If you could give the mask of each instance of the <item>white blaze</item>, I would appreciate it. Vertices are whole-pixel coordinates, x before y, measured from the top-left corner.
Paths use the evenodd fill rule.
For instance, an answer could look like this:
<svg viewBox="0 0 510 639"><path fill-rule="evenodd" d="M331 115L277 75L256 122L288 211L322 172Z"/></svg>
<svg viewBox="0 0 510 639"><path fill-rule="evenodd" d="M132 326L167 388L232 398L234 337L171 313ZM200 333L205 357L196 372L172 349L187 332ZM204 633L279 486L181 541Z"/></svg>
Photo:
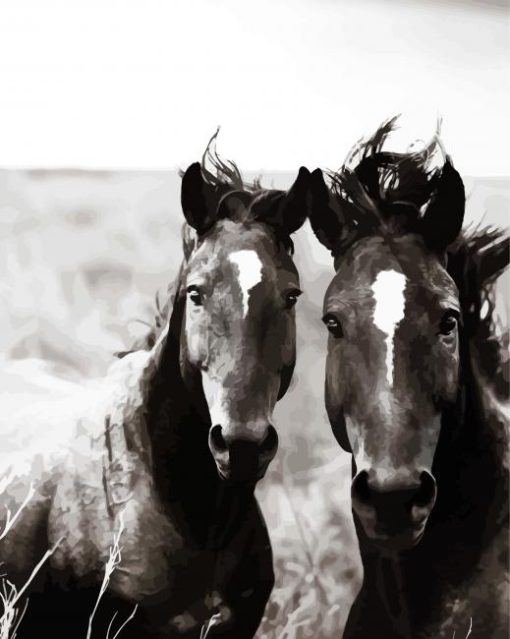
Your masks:
<svg viewBox="0 0 510 639"><path fill-rule="evenodd" d="M379 272L372 286L372 290L375 300L374 323L380 330L386 334L385 342L386 344L386 379L391 387L393 383L394 359L394 338L396 329L399 322L404 318L406 277L402 274L394 270L388 270Z"/></svg>
<svg viewBox="0 0 510 639"><path fill-rule="evenodd" d="M249 296L251 289L261 281L262 275L262 264L258 255L255 250L241 250L230 254L229 259L238 269L238 279L242 294L243 312L245 318L248 312Z"/></svg>

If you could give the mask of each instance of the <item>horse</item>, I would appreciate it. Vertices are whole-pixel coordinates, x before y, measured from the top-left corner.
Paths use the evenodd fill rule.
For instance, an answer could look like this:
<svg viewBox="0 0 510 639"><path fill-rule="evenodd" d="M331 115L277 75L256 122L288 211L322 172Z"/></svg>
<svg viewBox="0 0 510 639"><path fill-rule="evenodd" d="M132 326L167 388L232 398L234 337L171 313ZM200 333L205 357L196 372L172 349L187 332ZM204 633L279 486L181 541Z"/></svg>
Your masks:
<svg viewBox="0 0 510 639"><path fill-rule="evenodd" d="M464 182L444 149L438 132L423 149L399 153L386 150L386 139L395 126L396 118L384 122L372 137L357 144L340 171L330 173L330 189L319 170L312 172L311 225L319 241L333 253L335 274L324 296L324 322L329 333L326 364L325 403L332 430L340 446L352 456L352 509L364 574L362 585L351 609L343 636L347 639L432 639L460 637L503 639L508 636L508 366L504 339L495 336L494 284L509 262L508 238L496 228L462 230L465 205Z"/></svg>
<svg viewBox="0 0 510 639"><path fill-rule="evenodd" d="M150 347L135 349L114 362L104 379L82 385L68 384L65 394L9 412L1 427L0 482L0 563L12 589L31 596L22 620L18 614L17 636L107 637L115 625L124 637L165 638L215 636L236 639L251 638L255 634L274 583L270 539L253 490L277 451L278 434L271 422L273 407L289 388L295 361L295 306L300 292L291 236L306 220L309 172L303 166L289 191L263 189L259 183L245 184L236 166L210 154L217 172L196 161L182 174L181 201L184 217L182 262L163 324Z"/></svg>

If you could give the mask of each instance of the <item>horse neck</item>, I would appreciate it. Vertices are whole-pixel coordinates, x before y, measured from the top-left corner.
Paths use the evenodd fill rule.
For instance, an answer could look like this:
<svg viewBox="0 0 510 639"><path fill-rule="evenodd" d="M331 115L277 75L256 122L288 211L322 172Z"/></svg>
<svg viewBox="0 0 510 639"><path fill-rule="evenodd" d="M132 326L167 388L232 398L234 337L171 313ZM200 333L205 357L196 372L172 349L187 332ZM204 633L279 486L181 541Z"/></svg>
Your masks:
<svg viewBox="0 0 510 639"><path fill-rule="evenodd" d="M217 475L212 457L208 448L208 413L200 388L185 383L181 372L180 359L180 343L185 301L179 294L180 286L179 275L172 309L167 325L150 354L150 364L147 368L145 384L146 392L145 410L147 427L151 448L151 462L155 485L161 500L169 509L194 510L200 511L207 499L212 500L218 485Z"/></svg>
<svg viewBox="0 0 510 639"><path fill-rule="evenodd" d="M167 332L156 347L154 372L150 380L150 392L147 407L149 436L151 441L153 471L155 482L161 501L176 524L200 546L219 547L229 543L253 502L254 496L254 486L225 485L220 479L208 443L210 419L200 381L195 374L185 381L181 372L187 368L180 363L180 344L182 323L184 311L184 301L176 296Z"/></svg>
<svg viewBox="0 0 510 639"><path fill-rule="evenodd" d="M463 538L476 540L476 546L489 545L494 536L508 522L508 500L507 427L505 415L490 383L481 373L476 350L471 342L466 342L461 351L462 379L460 398L463 409L447 412L443 416L442 431L434 465L434 472L438 480L438 500L430 521L431 528L438 526L444 530L452 529L458 542ZM452 525L445 527L445 521Z"/></svg>

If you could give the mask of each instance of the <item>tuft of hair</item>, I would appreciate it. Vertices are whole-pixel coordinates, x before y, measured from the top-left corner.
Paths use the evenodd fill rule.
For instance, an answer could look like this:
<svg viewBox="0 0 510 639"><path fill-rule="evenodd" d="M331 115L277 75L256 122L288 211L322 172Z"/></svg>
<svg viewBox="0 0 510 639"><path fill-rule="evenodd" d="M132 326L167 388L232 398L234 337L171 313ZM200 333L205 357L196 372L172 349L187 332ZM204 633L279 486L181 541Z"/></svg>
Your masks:
<svg viewBox="0 0 510 639"><path fill-rule="evenodd" d="M216 144L217 139L220 129L219 125L216 130L209 140L202 156L201 163L202 173L205 179L209 184L217 189L222 195L231 191L243 191L251 193L256 193L261 190L260 178L257 178L251 182L244 179L237 165L232 161L221 158L217 151ZM182 169L179 175L183 175Z"/></svg>
<svg viewBox="0 0 510 639"><path fill-rule="evenodd" d="M147 332L142 336L136 340L134 342L129 350L116 352L114 355L118 358L122 358L134 352L142 350L151 350L157 341L164 329L172 311L175 295L176 283L168 287L165 299L162 304L159 291L156 294L154 299L153 318L151 323L140 319L136 321L140 323L145 324L148 328Z"/></svg>
<svg viewBox="0 0 510 639"><path fill-rule="evenodd" d="M225 201L231 194L233 198L237 198L243 193L247 194L245 200L250 204L261 204L271 199L279 191L262 186L260 176L251 181L245 180L236 164L232 161L222 159L216 150L216 142L220 128L219 126L210 139L203 154L201 162L202 174L204 178L219 193L219 199ZM290 236L277 234L277 241L282 244L285 250L292 255L294 251L294 245ZM250 205L249 209L236 211L235 208L230 212L229 217L243 221L246 214L250 217L254 216Z"/></svg>
<svg viewBox="0 0 510 639"><path fill-rule="evenodd" d="M396 129L398 115L383 122L374 134L369 139L360 139L352 149L343 165L337 172L329 172L332 194L340 209L349 210L345 221L357 235L360 232L388 228L396 230L410 226L420 217L422 209L433 196L441 168L434 165L439 156L445 157L442 144L439 136L440 122L432 139L420 149L414 150L412 146L408 152L398 153L384 150L389 135Z"/></svg>

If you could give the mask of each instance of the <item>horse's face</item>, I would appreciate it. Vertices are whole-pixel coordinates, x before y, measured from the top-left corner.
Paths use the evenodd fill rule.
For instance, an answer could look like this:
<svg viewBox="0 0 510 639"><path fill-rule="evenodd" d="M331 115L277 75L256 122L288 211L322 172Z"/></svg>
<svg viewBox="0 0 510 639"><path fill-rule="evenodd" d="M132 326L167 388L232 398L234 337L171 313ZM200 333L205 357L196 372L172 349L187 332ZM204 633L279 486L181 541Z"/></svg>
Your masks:
<svg viewBox="0 0 510 639"><path fill-rule="evenodd" d="M400 203L380 214L373 203L369 203L367 217L359 218L352 202L340 200L344 207L343 211L332 206L322 177L314 171L312 226L319 239L335 253L337 272L326 293L323 312L329 334L326 374L326 408L336 437L342 447L353 454L352 506L359 524L367 537L379 546L394 550L410 548L420 540L436 499L437 486L431 470L440 433L442 411L457 400L459 380L459 347L458 326L460 307L456 286L446 270L445 248L459 235L464 213L464 190L461 178L447 161L438 179L436 191L423 215L419 214L418 208ZM368 196L365 190L361 197L367 202Z"/></svg>
<svg viewBox="0 0 510 639"><path fill-rule="evenodd" d="M285 392L295 361L295 304L300 293L298 274L290 257L270 236L263 224L246 225L223 219L203 242L190 260L186 275L187 300L183 342L189 364L201 371L202 383L211 419L210 446L217 462L220 475L227 477L233 472L236 463L240 464L238 473L261 476L275 453L278 441L275 429L271 424L273 410L280 391ZM252 448L257 454L250 455Z"/></svg>
<svg viewBox="0 0 510 639"><path fill-rule="evenodd" d="M427 251L419 237L407 236L395 240L390 247L380 236L362 240L346 254L326 294L324 305L324 320L329 331L326 377L326 402L328 415L341 444L353 452L356 470L352 488L353 507L368 537L379 543L401 548L414 545L421 537L436 497L436 485L431 469L440 431L442 408L456 400L459 371L459 358L457 325L460 309L456 287L437 256Z"/></svg>
<svg viewBox="0 0 510 639"><path fill-rule="evenodd" d="M255 481L263 476L277 449L278 437L272 422L272 413L276 402L287 390L295 363L295 304L300 293L298 273L288 252L277 236L269 217L264 210L265 204L259 200L256 215L251 210L253 197L233 192L224 198L220 207L230 206L229 216L219 218L205 233L198 235L187 261L184 276L185 312L181 340L181 359L184 376L200 377L211 420L209 446L222 478L237 481ZM304 202L302 216L297 216L299 225L305 220ZM296 230L296 220L285 231ZM281 193L281 205L286 195ZM301 181L308 175L302 174Z"/></svg>

